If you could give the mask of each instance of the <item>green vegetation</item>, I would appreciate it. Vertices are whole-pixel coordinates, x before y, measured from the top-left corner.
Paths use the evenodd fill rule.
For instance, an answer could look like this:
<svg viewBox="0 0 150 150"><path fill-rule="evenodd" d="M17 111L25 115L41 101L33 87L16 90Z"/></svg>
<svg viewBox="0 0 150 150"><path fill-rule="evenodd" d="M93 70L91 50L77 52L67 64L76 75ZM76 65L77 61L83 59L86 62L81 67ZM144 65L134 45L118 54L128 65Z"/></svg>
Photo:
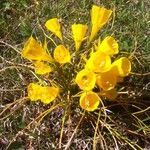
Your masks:
<svg viewBox="0 0 150 150"><path fill-rule="evenodd" d="M0 69L0 149L20 150L29 149L49 150L54 149L88 149L101 150L118 149L122 150L131 149L140 150L150 148L150 90L150 30L150 16L149 12L150 4L149 0L88 0L46 0L42 1L38 0L1 0L0 11ZM49 105L44 105L41 103L34 103L26 100L26 88L29 83L36 80L33 71L28 67L30 63L20 57L20 51L22 50L24 42L32 35L43 41L43 30L45 21L53 17L57 17L61 19L61 23L65 34L65 39L69 45L73 41L70 34L71 26L74 22L79 23L90 23L89 11L93 3L113 10L113 14L109 22L98 34L103 38L107 35L113 35L118 40L120 48L120 54L129 57L132 61L132 72L129 77L125 78L124 82L120 86L120 93L115 102L106 100L99 110L92 112L84 112L80 107L77 100L65 104L67 105L59 104L57 106L57 101ZM71 72L71 67L68 66L65 73ZM49 44L53 44L50 40Z"/></svg>

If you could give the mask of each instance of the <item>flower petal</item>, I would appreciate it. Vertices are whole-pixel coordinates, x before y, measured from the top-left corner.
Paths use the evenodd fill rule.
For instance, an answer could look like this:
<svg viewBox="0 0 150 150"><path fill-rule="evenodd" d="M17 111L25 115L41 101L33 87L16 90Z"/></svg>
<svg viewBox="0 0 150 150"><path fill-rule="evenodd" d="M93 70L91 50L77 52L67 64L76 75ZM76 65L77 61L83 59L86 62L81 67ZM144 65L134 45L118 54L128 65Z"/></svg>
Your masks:
<svg viewBox="0 0 150 150"><path fill-rule="evenodd" d="M21 53L22 57L23 57L31 61L34 60L40 61L44 60L42 61L47 61L51 62L52 61L52 57L48 54L47 53L45 49L43 48L42 47L35 39L31 36L27 41L25 44L23 49Z"/></svg>
<svg viewBox="0 0 150 150"><path fill-rule="evenodd" d="M104 90L106 91L110 90L114 88L117 82L117 78L110 69L109 71L102 73L97 76L97 81L96 81L98 86Z"/></svg>
<svg viewBox="0 0 150 150"><path fill-rule="evenodd" d="M71 58L68 48L67 50L63 45L60 45L56 47L54 51L54 59L61 64L64 64L70 62Z"/></svg>
<svg viewBox="0 0 150 150"><path fill-rule="evenodd" d="M28 96L29 97L31 101L36 101L40 99L41 87L41 86L35 83L30 83L27 88Z"/></svg>
<svg viewBox="0 0 150 150"><path fill-rule="evenodd" d="M111 61L110 56L107 55L98 51L93 53L92 54L87 62L85 66L85 68L95 72L100 73L105 72L109 70L111 66Z"/></svg>
<svg viewBox="0 0 150 150"><path fill-rule="evenodd" d="M114 75L115 73L117 77L118 76L124 77L128 75L131 71L131 63L129 59L125 57L121 57L121 58L113 62L112 67L113 72L114 70Z"/></svg>
<svg viewBox="0 0 150 150"><path fill-rule="evenodd" d="M61 27L58 19L56 18L51 18L53 19L48 19L50 20L46 21L45 25L47 29L57 36L61 41L62 39Z"/></svg>
<svg viewBox="0 0 150 150"><path fill-rule="evenodd" d="M118 54L119 50L118 49L118 44L114 38L110 36L107 36L102 42L100 45L99 43L98 50L106 54L107 55L111 55Z"/></svg>
<svg viewBox="0 0 150 150"><path fill-rule="evenodd" d="M97 94L91 91L87 92L85 92L81 95L80 100L80 104L81 108L86 110L89 111L93 111L97 109L99 105L101 99L100 98Z"/></svg>
<svg viewBox="0 0 150 150"><path fill-rule="evenodd" d="M53 69L47 64L43 62L37 61L35 63L34 61L35 71L36 74L42 74L40 75L46 74L52 72Z"/></svg>
<svg viewBox="0 0 150 150"><path fill-rule="evenodd" d="M51 87L47 86L46 87L42 87L41 99L40 97L41 101L42 102L46 104L49 104L51 102L57 97L59 93L59 89L55 87Z"/></svg>
<svg viewBox="0 0 150 150"><path fill-rule="evenodd" d="M91 15L92 29L90 37L90 41L92 41L95 36L100 29L104 26L110 17L111 16L112 10L109 10L103 7L99 7L99 6L94 5L92 6Z"/></svg>
<svg viewBox="0 0 150 150"><path fill-rule="evenodd" d="M84 69L79 72L78 73L76 77L75 81L78 85L80 88L81 89L85 91L88 91L93 89L95 85L96 81L96 75L91 71Z"/></svg>
<svg viewBox="0 0 150 150"><path fill-rule="evenodd" d="M55 87L45 86L41 86L35 83L30 83L28 86L27 90L28 92L28 97L29 97L31 101L42 100L40 101L46 104L50 103L51 102L57 97L59 93L59 89Z"/></svg>
<svg viewBox="0 0 150 150"><path fill-rule="evenodd" d="M87 25L79 24L73 24L72 26L72 30L73 38L75 42L76 51L77 49L78 51L84 38L88 28Z"/></svg>

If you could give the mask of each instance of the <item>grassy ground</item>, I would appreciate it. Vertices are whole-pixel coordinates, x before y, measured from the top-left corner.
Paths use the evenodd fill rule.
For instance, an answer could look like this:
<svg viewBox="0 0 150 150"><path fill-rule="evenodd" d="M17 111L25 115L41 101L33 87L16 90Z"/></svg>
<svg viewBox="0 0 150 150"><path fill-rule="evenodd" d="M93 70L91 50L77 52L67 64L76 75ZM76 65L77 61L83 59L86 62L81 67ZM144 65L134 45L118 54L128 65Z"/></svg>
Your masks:
<svg viewBox="0 0 150 150"><path fill-rule="evenodd" d="M46 0L42 1L34 0L1 0L0 5L0 67L0 127L0 149L20 150L27 149L43 150L50 149L68 149L72 150L77 149L82 150L86 149L109 150L118 149L122 150L133 149L150 149L150 93L150 20L150 16L149 12L150 4L149 0L92 0ZM107 8L111 8L114 12L113 16L109 23L103 28L99 34L103 37L109 34L113 35L119 42L120 48L120 54L129 57L132 61L132 73L121 85L122 91L126 93L121 95L117 98L117 102L113 102L105 101L103 107L99 110L92 113L83 112L78 104L78 100L71 101L71 105L60 106L56 109L52 111L38 124L39 118L37 118L41 112L53 107L50 105L43 105L40 103L33 103L23 100L18 100L26 96L26 86L32 81L36 80L32 73L26 66L28 62L22 59L19 54L25 41L31 34L42 40L43 26L46 20L53 17L57 17L61 18L61 23L64 27L66 44L69 45L72 41L70 33L70 25L75 22L85 23L90 24L89 11L93 3L104 6Z"/></svg>

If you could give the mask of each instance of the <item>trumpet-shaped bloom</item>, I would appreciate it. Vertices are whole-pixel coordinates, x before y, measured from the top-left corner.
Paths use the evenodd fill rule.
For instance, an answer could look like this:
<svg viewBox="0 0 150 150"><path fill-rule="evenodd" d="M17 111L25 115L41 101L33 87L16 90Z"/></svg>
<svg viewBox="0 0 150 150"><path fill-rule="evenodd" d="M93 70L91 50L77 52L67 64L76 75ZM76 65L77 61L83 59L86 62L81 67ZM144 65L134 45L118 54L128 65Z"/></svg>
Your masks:
<svg viewBox="0 0 150 150"><path fill-rule="evenodd" d="M54 56L55 60L61 64L64 64L70 62L71 58L68 48L67 50L63 45L60 45L56 47L54 51Z"/></svg>
<svg viewBox="0 0 150 150"><path fill-rule="evenodd" d="M101 93L102 95L110 100L115 100L117 98L118 94L116 90L117 89L113 89L106 91L102 91Z"/></svg>
<svg viewBox="0 0 150 150"><path fill-rule="evenodd" d="M43 103L47 104L51 102L57 97L59 93L59 89L54 87L46 86L41 86L35 83L30 83L28 86L27 90L28 92L28 97L29 97L31 101L41 100Z"/></svg>
<svg viewBox="0 0 150 150"><path fill-rule="evenodd" d="M81 108L86 110L89 111L93 111L98 108L100 101L101 100L99 96L95 93L91 91L87 92L85 92L81 95L80 100L80 104Z"/></svg>
<svg viewBox="0 0 150 150"><path fill-rule="evenodd" d="M112 11L105 8L94 5L92 7L91 13L91 17L92 29L90 37L90 41L92 41L92 40L100 29L104 26L110 17L112 12Z"/></svg>
<svg viewBox="0 0 150 150"><path fill-rule="evenodd" d="M31 60L42 61L47 61L51 62L52 60L51 56L48 54L47 53L45 49L32 37L31 36L25 44L23 49L21 53L22 57L23 57L31 61Z"/></svg>
<svg viewBox="0 0 150 150"><path fill-rule="evenodd" d="M118 44L114 38L110 36L107 36L102 42L99 46L98 49L99 50L107 55L113 55L118 53L119 52L118 48Z"/></svg>
<svg viewBox="0 0 150 150"><path fill-rule="evenodd" d="M52 72L52 68L47 64L43 62L39 61L35 61L37 62L34 62L35 70L36 75L37 74L42 74L40 75L46 74Z"/></svg>
<svg viewBox="0 0 150 150"><path fill-rule="evenodd" d="M111 60L110 56L107 55L101 52L97 51L98 52L93 53L90 57L85 66L85 68L86 68L94 72L98 72L99 73L105 72L109 70L111 66Z"/></svg>
<svg viewBox="0 0 150 150"><path fill-rule="evenodd" d="M41 97L41 86L35 83L30 83L27 88L28 96L29 97L31 101L35 101L40 99Z"/></svg>
<svg viewBox="0 0 150 150"><path fill-rule="evenodd" d="M131 71L131 63L129 59L125 57L121 57L121 58L113 62L112 67L112 69L115 75L118 76L124 77L128 75Z"/></svg>
<svg viewBox="0 0 150 150"><path fill-rule="evenodd" d="M51 102L57 97L59 93L59 89L55 87L44 86L46 87L42 87L41 99L41 103L42 102L46 104L49 104Z"/></svg>
<svg viewBox="0 0 150 150"><path fill-rule="evenodd" d="M78 73L76 77L75 81L78 85L80 88L81 89L87 91L92 90L94 88L96 81L96 75L91 71L84 69L79 72Z"/></svg>
<svg viewBox="0 0 150 150"><path fill-rule="evenodd" d="M56 18L51 18L53 19L49 19L45 24L46 28L58 37L58 38L62 40L62 38L61 27L58 19Z"/></svg>
<svg viewBox="0 0 150 150"><path fill-rule="evenodd" d="M98 86L104 90L107 91L113 89L115 87L117 80L116 82L117 78L116 77L110 69L109 71L102 73L101 74L97 76L97 81L96 81Z"/></svg>
<svg viewBox="0 0 150 150"><path fill-rule="evenodd" d="M73 38L75 42L76 51L77 49L78 51L80 47L82 42L83 41L88 28L87 25L79 24L73 24L72 26L72 30Z"/></svg>

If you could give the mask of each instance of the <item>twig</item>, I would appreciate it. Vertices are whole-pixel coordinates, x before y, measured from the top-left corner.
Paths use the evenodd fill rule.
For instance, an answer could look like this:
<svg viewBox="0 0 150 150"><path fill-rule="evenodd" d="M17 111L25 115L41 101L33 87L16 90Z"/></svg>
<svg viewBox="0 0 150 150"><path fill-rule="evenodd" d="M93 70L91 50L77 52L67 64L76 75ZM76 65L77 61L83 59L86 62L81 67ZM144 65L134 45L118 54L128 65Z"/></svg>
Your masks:
<svg viewBox="0 0 150 150"><path fill-rule="evenodd" d="M8 150L10 146L13 142L14 140L15 142L15 140L21 133L22 135L25 129L29 129L30 126L38 120L39 120L38 123L48 114L53 110L61 106L63 106L63 103L60 103L54 106L55 107L50 108L43 112L39 115L32 121L24 128L15 135L15 136L9 143L5 149L6 150Z"/></svg>
<svg viewBox="0 0 150 150"><path fill-rule="evenodd" d="M133 113L133 115L138 114L145 112L150 109L150 107L147 107L146 109Z"/></svg>
<svg viewBox="0 0 150 150"><path fill-rule="evenodd" d="M77 125L75 129L74 130L74 131L69 140L64 150L67 150L71 144L73 138L75 134L76 133L79 126L82 121L85 114L85 112L84 112Z"/></svg>
<svg viewBox="0 0 150 150"><path fill-rule="evenodd" d="M98 118L97 119L95 131L93 141L93 150L96 150L96 146L97 142L96 137L99 124L99 122L101 114L101 110L99 110Z"/></svg>
<svg viewBox="0 0 150 150"><path fill-rule="evenodd" d="M137 73L131 72L132 75L142 76L146 76L150 75L150 72L145 73L141 74L142 73Z"/></svg>
<svg viewBox="0 0 150 150"><path fill-rule="evenodd" d="M20 53L16 48L9 44L5 42L0 40L0 44L1 43L11 48L15 51L20 54Z"/></svg>

